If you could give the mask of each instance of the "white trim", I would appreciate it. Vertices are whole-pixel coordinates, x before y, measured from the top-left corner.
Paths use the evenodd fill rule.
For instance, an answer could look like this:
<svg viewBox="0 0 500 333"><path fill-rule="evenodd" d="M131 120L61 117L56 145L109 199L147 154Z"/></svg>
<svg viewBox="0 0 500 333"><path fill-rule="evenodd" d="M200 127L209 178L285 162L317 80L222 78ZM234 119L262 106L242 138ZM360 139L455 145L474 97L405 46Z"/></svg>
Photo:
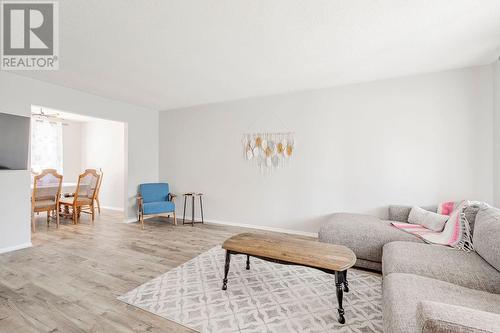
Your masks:
<svg viewBox="0 0 500 333"><path fill-rule="evenodd" d="M101 209L103 209L115 211L124 212L124 209L119 207L105 206L101 206Z"/></svg>
<svg viewBox="0 0 500 333"><path fill-rule="evenodd" d="M240 223L223 221L208 219L204 219L206 224L223 225L234 226L262 230L276 232L305 236L318 238L318 233L302 231L283 228L278 228L265 226ZM200 221L202 218L196 218L195 221Z"/></svg>
<svg viewBox="0 0 500 333"><path fill-rule="evenodd" d="M318 233L295 230L283 228L278 228L265 226L240 223L223 221L210 219L204 219L205 224L222 225L233 226L261 230L276 232L306 236L311 237L318 238ZM137 222L137 218L130 219L125 219L122 223L132 223ZM178 216L177 220L179 225L182 225L182 216L180 219ZM195 221L201 221L201 217L195 217ZM186 217L186 226L191 219Z"/></svg>
<svg viewBox="0 0 500 333"><path fill-rule="evenodd" d="M32 243L30 242L26 243L25 243L17 245L4 248L0 249L0 254L5 253L22 249L32 247Z"/></svg>

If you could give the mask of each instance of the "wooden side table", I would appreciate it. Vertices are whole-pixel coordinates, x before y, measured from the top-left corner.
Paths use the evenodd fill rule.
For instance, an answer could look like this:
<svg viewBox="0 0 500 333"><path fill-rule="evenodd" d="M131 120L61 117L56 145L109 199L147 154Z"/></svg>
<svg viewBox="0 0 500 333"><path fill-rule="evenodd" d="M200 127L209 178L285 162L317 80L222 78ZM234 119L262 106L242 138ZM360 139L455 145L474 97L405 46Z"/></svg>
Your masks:
<svg viewBox="0 0 500 333"><path fill-rule="evenodd" d="M190 193L185 193L183 194L184 198L184 203L183 220L183 224L191 224L193 227L195 223L204 223L203 208L202 199L203 193L189 192ZM191 223L185 223L186 207L187 199L191 197L192 212ZM195 198L199 196L201 215L201 222L195 222L195 217L194 219L195 213Z"/></svg>

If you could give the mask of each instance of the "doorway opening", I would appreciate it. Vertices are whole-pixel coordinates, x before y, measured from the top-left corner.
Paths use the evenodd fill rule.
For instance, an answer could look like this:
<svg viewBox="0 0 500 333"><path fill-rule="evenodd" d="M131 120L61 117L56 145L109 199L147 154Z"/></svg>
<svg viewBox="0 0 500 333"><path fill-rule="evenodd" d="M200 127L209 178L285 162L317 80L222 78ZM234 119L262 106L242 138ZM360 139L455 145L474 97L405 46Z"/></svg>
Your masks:
<svg viewBox="0 0 500 333"><path fill-rule="evenodd" d="M30 166L32 177L32 188L34 177L47 169L54 169L63 177L61 189L61 197L70 196L75 191L80 175L87 170L95 170L102 178L95 204L96 215L101 210L111 210L125 217L127 210L127 139L127 127L126 123L87 116L53 109L41 106L32 105L31 114Z"/></svg>

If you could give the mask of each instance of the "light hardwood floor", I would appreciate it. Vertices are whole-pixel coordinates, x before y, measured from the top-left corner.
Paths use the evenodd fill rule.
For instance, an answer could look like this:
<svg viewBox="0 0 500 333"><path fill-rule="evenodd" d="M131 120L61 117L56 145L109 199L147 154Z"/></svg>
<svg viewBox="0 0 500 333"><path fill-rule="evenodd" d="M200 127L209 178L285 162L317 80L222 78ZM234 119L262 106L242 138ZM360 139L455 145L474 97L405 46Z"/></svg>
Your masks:
<svg viewBox="0 0 500 333"><path fill-rule="evenodd" d="M79 225L73 225L64 220L58 230L52 222L47 230L45 215L37 217L37 233L32 237L34 247L0 255L0 332L18 333L30 332L193 332L184 327L116 300L116 297L181 264L222 242L230 236L250 229L209 225L183 226L173 226L165 217L148 220L143 231L137 223L131 224L118 223L120 216L115 213L103 211L102 215L97 215L94 227L87 215L83 215Z"/></svg>

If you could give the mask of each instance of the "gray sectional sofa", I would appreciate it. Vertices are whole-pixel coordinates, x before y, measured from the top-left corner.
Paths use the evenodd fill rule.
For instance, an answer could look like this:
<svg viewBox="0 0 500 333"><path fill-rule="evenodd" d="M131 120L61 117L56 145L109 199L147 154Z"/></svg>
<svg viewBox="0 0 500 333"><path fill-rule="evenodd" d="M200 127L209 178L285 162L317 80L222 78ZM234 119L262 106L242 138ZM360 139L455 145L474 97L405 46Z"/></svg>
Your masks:
<svg viewBox="0 0 500 333"><path fill-rule="evenodd" d="M400 332L431 332L435 333L472 332L480 333L493 332L500 332L500 210L493 208L468 208L465 212L473 230L473 241L476 251L469 253L451 248L423 243L420 239L391 226L391 221L406 222L411 207L391 206L389 210L389 220L382 220L373 216L341 213L333 215L330 221L320 229L319 236L320 241L349 246L359 258L355 266L381 271L383 275L383 311L384 329L385 333ZM425 209L436 211L432 206Z"/></svg>

